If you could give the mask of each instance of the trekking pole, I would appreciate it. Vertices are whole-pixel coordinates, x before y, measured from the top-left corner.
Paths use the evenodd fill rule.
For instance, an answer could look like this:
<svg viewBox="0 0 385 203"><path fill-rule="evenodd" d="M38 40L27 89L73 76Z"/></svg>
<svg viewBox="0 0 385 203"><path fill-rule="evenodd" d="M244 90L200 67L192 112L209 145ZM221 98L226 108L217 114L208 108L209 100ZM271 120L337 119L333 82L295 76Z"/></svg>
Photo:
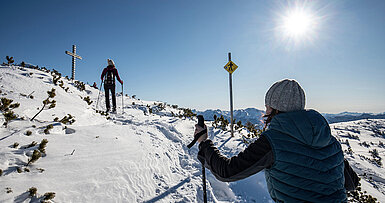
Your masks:
<svg viewBox="0 0 385 203"><path fill-rule="evenodd" d="M124 112L124 101L123 96L124 98L124 93L123 84L121 84L122 86L122 115Z"/></svg>
<svg viewBox="0 0 385 203"><path fill-rule="evenodd" d="M100 85L98 96L96 106L96 111L98 107L98 103L101 89L103 83L103 79Z"/></svg>
<svg viewBox="0 0 385 203"><path fill-rule="evenodd" d="M206 178L205 171L204 162L201 162L202 168L202 173L203 191L203 195L204 203L207 203L206 183ZM194 140L186 147L190 148L194 145L199 138L206 133L207 133L207 129L204 129L204 130L198 133L194 136ZM197 116L198 120L198 125L204 128L204 117L201 115L199 115Z"/></svg>

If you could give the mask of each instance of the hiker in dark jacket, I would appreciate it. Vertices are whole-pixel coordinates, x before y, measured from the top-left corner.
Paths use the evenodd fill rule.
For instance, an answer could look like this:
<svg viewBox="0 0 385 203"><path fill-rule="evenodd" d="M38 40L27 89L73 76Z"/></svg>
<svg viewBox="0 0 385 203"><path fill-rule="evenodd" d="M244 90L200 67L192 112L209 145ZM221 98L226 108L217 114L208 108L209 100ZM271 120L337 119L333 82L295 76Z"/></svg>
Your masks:
<svg viewBox="0 0 385 203"><path fill-rule="evenodd" d="M199 138L199 149L198 158L212 173L218 180L229 182L240 180L264 170L269 193L274 201L279 202L347 202L346 190L354 190L358 184L358 177L344 158L340 143L331 134L330 128L324 117L315 110L305 110L305 94L301 86L294 80L285 79L272 85L265 96L266 114L267 118L265 124L267 128L255 142L250 144L244 151L233 157L229 158L222 156L211 140L207 140L207 133ZM195 133L200 133L204 128L196 125Z"/></svg>
<svg viewBox="0 0 385 203"><path fill-rule="evenodd" d="M123 81L120 78L118 72L112 59L107 59L108 61L108 66L105 68L104 69L101 75L101 79L103 83L104 80L105 99L106 101L106 111L107 113L110 109L109 92L110 91L111 91L112 97L113 112L116 112L116 104L115 85L115 76L119 82L123 85Z"/></svg>

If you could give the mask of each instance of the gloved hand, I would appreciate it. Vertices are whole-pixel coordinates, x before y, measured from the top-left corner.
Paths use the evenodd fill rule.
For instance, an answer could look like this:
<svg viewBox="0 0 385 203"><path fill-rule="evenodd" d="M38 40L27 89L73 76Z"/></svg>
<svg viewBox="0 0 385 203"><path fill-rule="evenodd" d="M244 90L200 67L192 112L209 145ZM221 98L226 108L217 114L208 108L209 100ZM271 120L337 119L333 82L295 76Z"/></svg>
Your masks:
<svg viewBox="0 0 385 203"><path fill-rule="evenodd" d="M207 129L207 127L205 124L203 128L197 124L196 123L195 128L194 136L205 129ZM199 143L203 142L204 141L208 138L208 134L206 133L202 135L202 137L201 135L197 141Z"/></svg>

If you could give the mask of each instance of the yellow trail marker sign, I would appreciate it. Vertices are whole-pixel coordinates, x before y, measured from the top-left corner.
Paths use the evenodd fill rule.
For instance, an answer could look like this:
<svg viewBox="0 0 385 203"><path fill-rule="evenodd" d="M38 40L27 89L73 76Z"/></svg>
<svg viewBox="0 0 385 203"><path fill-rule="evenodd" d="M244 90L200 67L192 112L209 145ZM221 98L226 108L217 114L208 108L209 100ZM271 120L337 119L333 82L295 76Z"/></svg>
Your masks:
<svg viewBox="0 0 385 203"><path fill-rule="evenodd" d="M234 62L230 61L224 66L224 69L230 73L231 75L238 67Z"/></svg>

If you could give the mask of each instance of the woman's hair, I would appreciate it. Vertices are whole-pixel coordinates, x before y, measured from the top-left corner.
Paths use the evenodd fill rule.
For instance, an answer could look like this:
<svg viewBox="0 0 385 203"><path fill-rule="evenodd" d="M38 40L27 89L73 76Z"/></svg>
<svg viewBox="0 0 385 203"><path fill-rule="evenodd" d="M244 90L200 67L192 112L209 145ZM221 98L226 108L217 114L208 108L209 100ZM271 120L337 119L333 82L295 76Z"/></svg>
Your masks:
<svg viewBox="0 0 385 203"><path fill-rule="evenodd" d="M272 108L272 112L270 114L266 114L262 116L265 118L266 118L265 123L265 125L263 129L265 130L270 122L272 121L273 117L281 113L284 113L276 109Z"/></svg>

